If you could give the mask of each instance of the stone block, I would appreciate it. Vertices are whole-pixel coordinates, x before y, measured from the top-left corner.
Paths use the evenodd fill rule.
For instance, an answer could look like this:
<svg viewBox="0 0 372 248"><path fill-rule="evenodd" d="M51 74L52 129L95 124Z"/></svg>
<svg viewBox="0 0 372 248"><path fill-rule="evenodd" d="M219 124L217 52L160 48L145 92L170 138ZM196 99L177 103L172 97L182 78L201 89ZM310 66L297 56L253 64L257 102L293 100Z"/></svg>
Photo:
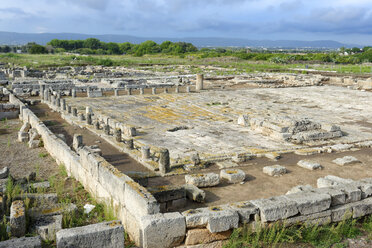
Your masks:
<svg viewBox="0 0 372 248"><path fill-rule="evenodd" d="M344 156L346 157L338 158L332 161L333 162L338 165L342 166L356 164L356 163L360 163L360 161L354 157L352 156Z"/></svg>
<svg viewBox="0 0 372 248"><path fill-rule="evenodd" d="M120 221L116 221L104 222L81 227L66 229L61 230L56 233L56 238L57 248L72 247L80 247L101 248L103 247L108 248L120 248L124 247L124 229Z"/></svg>
<svg viewBox="0 0 372 248"><path fill-rule="evenodd" d="M286 174L287 172L286 168L283 166L278 165L275 165L271 166L267 166L263 168L263 173L264 173L270 176L280 176Z"/></svg>
<svg viewBox="0 0 372 248"><path fill-rule="evenodd" d="M19 131L18 134L18 142L27 142L29 139L28 133L27 132L23 132Z"/></svg>
<svg viewBox="0 0 372 248"><path fill-rule="evenodd" d="M29 199L31 205L53 205L57 203L58 199L57 194L55 193L42 194L36 193L29 193L25 194L22 194L14 197L13 199L16 200L25 200L26 198Z"/></svg>
<svg viewBox="0 0 372 248"><path fill-rule="evenodd" d="M28 133L31 128L31 127L30 123L26 122L25 121L20 130L20 132L23 132Z"/></svg>
<svg viewBox="0 0 372 248"><path fill-rule="evenodd" d="M185 178L186 184L191 184L198 187L212 187L218 185L220 182L220 178L218 174L214 173L206 173L204 174L200 174L186 175Z"/></svg>
<svg viewBox="0 0 372 248"><path fill-rule="evenodd" d="M246 176L245 172L239 169L224 169L226 170L221 170L220 174L220 178L225 179L230 183L239 183L244 181Z"/></svg>
<svg viewBox="0 0 372 248"><path fill-rule="evenodd" d="M205 244L220 240L224 240L228 239L231 235L232 231L230 230L222 232L216 233L212 233L207 229L192 229L188 231L186 236L185 245L190 245Z"/></svg>
<svg viewBox="0 0 372 248"><path fill-rule="evenodd" d="M216 165L221 169L230 168L237 167L240 165L235 162L231 161L226 160L228 161L222 161L216 162Z"/></svg>
<svg viewBox="0 0 372 248"><path fill-rule="evenodd" d="M305 160L301 160L296 164L299 166L306 169L313 170L322 169L322 166L318 163L310 161Z"/></svg>
<svg viewBox="0 0 372 248"><path fill-rule="evenodd" d="M40 140L31 140L28 142L29 148L34 149L38 148L40 145Z"/></svg>
<svg viewBox="0 0 372 248"><path fill-rule="evenodd" d="M40 236L36 236L34 237L24 237L12 239L5 241L0 242L0 248L41 248L42 246Z"/></svg>
<svg viewBox="0 0 372 248"><path fill-rule="evenodd" d="M224 206L217 207L201 208L186 211L182 213L186 220L186 224L188 228L201 227L207 227L208 230L213 233L218 232L226 231L233 228L237 228L239 223L239 217L238 213L231 208Z"/></svg>
<svg viewBox="0 0 372 248"><path fill-rule="evenodd" d="M205 197L206 197L205 191L204 191L200 189L194 185L190 184L189 184L184 185L184 186L186 193L187 198L196 202L200 202L200 203L205 201Z"/></svg>
<svg viewBox="0 0 372 248"><path fill-rule="evenodd" d="M61 230L62 230L62 215L55 215L53 216L48 216L37 219L34 225L34 229L40 236L43 240L55 240L56 238L56 233Z"/></svg>
<svg viewBox="0 0 372 248"><path fill-rule="evenodd" d="M148 187L147 189L155 198L159 203L176 200L178 199L182 199L186 198L186 192L184 187L180 186L161 186L157 187Z"/></svg>
<svg viewBox="0 0 372 248"><path fill-rule="evenodd" d="M343 191L339 189L331 187L326 187L328 188L320 188L311 190L311 191L316 193L327 194L331 196L331 206L335 206L345 204L346 200L346 193Z"/></svg>
<svg viewBox="0 0 372 248"><path fill-rule="evenodd" d="M344 205L340 205L335 207L331 209L331 218L332 222L338 222L352 217L353 213L352 204L348 204Z"/></svg>
<svg viewBox="0 0 372 248"><path fill-rule="evenodd" d="M9 174L9 168L7 167L5 167L1 169L0 172L0 179L4 179L8 178Z"/></svg>
<svg viewBox="0 0 372 248"><path fill-rule="evenodd" d="M13 202L12 203L10 210L10 225L11 235L15 237L21 237L25 235L26 231L26 219L25 206L23 202L23 201L18 200Z"/></svg>
<svg viewBox="0 0 372 248"><path fill-rule="evenodd" d="M186 228L185 219L180 213L174 212L175 213L170 213L150 215L144 216L140 219L140 225L142 238L140 246L144 248L164 248L173 247L178 245L184 240L186 232Z"/></svg>
<svg viewBox="0 0 372 248"><path fill-rule="evenodd" d="M266 222L275 221L279 220L286 219L295 215L298 214L299 211L297 207L297 203L294 201L289 199L284 196L277 196L279 197L274 197L266 199L260 199L251 201L252 204L259 208L261 219L262 222Z"/></svg>
<svg viewBox="0 0 372 248"><path fill-rule="evenodd" d="M325 194L309 192L303 191L305 192L301 192L292 194L285 195L284 197L288 198L288 199L297 203L297 208L299 212L303 215L307 215L320 212L329 209L331 205L331 196L327 194Z"/></svg>
<svg viewBox="0 0 372 248"><path fill-rule="evenodd" d="M251 222L254 221L254 216L259 212L257 207L254 205L249 201L245 201L243 202L238 202L225 205L226 207L231 209L237 212L239 216L239 222L243 224L246 224Z"/></svg>
<svg viewBox="0 0 372 248"><path fill-rule="evenodd" d="M294 225L299 223L303 223L311 225L322 225L331 223L332 220L331 215L331 210L326 210L328 211L325 211L308 215L303 215L292 217L282 221L285 226L287 226Z"/></svg>

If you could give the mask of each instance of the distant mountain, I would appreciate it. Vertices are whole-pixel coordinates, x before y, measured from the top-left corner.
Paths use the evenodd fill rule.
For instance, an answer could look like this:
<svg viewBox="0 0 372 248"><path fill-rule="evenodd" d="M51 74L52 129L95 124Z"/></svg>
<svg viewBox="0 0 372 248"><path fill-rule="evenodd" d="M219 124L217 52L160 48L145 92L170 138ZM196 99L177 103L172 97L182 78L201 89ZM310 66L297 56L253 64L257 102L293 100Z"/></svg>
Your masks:
<svg viewBox="0 0 372 248"><path fill-rule="evenodd" d="M358 47L358 45L348 44L344 44L336 41L328 40L309 41L289 40L254 40L231 38L220 38L216 37L204 38L199 37L179 38L142 37L138 37L126 35L92 35L88 34L66 33L26 33L4 32L0 32L0 44L7 45L22 45L30 42L34 42L45 45L48 42L53 39L82 40L89 38L96 38L105 42L120 42L118 43L128 42L137 44L148 40L152 40L158 43L168 40L175 42L180 41L189 42L198 47L249 47L280 48L326 48L333 49L343 47Z"/></svg>

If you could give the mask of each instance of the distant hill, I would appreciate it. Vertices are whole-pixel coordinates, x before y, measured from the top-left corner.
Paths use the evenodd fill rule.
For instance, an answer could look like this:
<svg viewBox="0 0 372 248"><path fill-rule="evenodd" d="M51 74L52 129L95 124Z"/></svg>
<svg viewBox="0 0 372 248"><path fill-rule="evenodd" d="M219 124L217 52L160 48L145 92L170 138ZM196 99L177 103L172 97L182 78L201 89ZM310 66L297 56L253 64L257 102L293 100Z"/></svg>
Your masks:
<svg viewBox="0 0 372 248"><path fill-rule="evenodd" d="M81 40L89 38L96 38L105 42L116 42L120 43L127 42L138 44L148 40L152 40L158 43L168 40L175 42L180 41L189 42L198 47L249 47L282 48L326 48L333 49L343 47L358 47L358 45L346 44L330 40L307 41L291 40L254 40L230 38L220 38L216 37L204 38L197 37L181 38L171 38L149 37L138 37L126 35L93 35L87 34L65 33L26 33L4 32L0 32L0 44L5 45L22 45L31 42L35 42L44 45L52 39Z"/></svg>

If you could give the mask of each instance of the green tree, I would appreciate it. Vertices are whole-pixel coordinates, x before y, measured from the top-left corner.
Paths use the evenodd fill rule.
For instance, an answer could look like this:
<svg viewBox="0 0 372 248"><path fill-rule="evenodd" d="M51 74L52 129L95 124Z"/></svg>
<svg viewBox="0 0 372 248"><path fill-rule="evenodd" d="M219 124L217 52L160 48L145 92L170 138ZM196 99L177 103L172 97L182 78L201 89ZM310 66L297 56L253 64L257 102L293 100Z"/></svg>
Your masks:
<svg viewBox="0 0 372 248"><path fill-rule="evenodd" d="M84 48L87 48L95 50L95 49L99 49L101 47L101 43L100 40L99 40L95 38L89 38L84 41Z"/></svg>
<svg viewBox="0 0 372 248"><path fill-rule="evenodd" d="M31 54L44 54L48 53L47 49L43 46L38 44L34 44L29 48L28 52Z"/></svg>

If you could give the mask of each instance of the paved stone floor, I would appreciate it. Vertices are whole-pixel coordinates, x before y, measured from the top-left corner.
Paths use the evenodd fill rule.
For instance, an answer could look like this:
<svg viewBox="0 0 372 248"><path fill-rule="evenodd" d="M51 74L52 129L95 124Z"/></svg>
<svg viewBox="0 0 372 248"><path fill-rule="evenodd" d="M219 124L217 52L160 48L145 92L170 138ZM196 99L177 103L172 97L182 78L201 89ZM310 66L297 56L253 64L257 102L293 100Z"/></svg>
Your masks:
<svg viewBox="0 0 372 248"><path fill-rule="evenodd" d="M200 93L182 94L137 95L129 96L94 98L68 98L67 103L78 107L82 110L87 106L91 106L95 114L103 114L120 122L135 126L139 132L136 140L145 144L169 148L172 159L183 158L196 151L203 157L231 154L235 152L244 153L257 149L270 150L290 150L302 148L307 145L296 145L288 142L276 140L255 132L248 127L238 126L237 121L239 114L246 114L250 116L288 116L295 119L308 118L322 124L337 124L347 135L341 138L318 143L318 145L337 143L346 143L372 139L372 100L371 93L353 90L341 87L330 86L315 87L240 89L236 90L213 90ZM172 132L166 130L181 126L189 128Z"/></svg>

